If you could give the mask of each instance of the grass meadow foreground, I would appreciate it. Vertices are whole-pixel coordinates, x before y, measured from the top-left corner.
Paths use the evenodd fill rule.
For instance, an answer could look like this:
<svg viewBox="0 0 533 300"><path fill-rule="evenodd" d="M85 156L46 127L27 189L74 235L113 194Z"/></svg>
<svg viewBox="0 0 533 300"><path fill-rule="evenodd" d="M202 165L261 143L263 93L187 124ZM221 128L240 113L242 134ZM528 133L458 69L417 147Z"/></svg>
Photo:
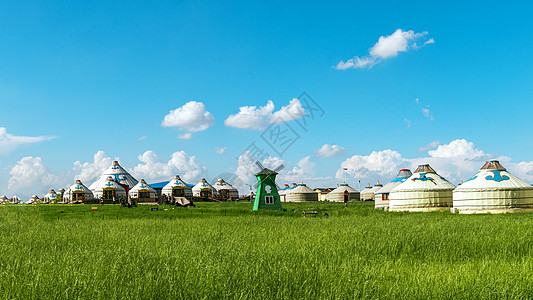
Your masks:
<svg viewBox="0 0 533 300"><path fill-rule="evenodd" d="M250 203L198 203L196 208L180 208L151 212L147 205L129 209L111 205L98 206L98 211L92 213L90 205L47 205L29 206L7 205L0 208L0 299L72 298L91 299L161 298L182 299L281 299L418 298L533 298L533 213L523 213L500 215L457 215L449 213L389 213L373 210L373 203L353 203L346 210L342 204L315 203L311 204L285 204L286 212L252 212ZM301 212L308 209L320 210L318 218L303 218Z"/></svg>

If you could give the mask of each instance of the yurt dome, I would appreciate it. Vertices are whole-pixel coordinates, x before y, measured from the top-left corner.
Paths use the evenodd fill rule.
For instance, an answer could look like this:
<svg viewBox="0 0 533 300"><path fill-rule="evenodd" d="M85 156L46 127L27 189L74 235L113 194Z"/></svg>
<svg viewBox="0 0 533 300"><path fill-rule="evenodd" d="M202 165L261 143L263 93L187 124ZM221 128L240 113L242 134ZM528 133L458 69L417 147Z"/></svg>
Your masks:
<svg viewBox="0 0 533 300"><path fill-rule="evenodd" d="M384 186L378 182L380 181L378 180L377 184L370 188L364 190L364 195L362 192L361 197L360 195L362 201L374 201L374 193L376 192Z"/></svg>
<svg viewBox="0 0 533 300"><path fill-rule="evenodd" d="M364 195L370 191L371 188L372 190L372 185L371 187L370 183L368 183L368 187L367 185L363 190L360 191L360 198L362 201L364 196L365 197Z"/></svg>
<svg viewBox="0 0 533 300"><path fill-rule="evenodd" d="M445 210L452 206L452 192L455 186L444 178L437 174L427 163L426 165L419 165L412 176L390 191L389 199L389 210L394 211L432 211Z"/></svg>
<svg viewBox="0 0 533 300"><path fill-rule="evenodd" d="M0 197L0 204L4 204L10 201L9 200L5 195L1 196Z"/></svg>
<svg viewBox="0 0 533 300"><path fill-rule="evenodd" d="M212 185L207 182L205 178L202 178L192 189L193 196L198 197L208 198L212 198L213 196L217 195L217 191L216 190Z"/></svg>
<svg viewBox="0 0 533 300"><path fill-rule="evenodd" d="M237 189L233 187L233 186L222 179L218 179L216 183L212 186L217 190L218 197L224 199L238 199L239 197L239 193Z"/></svg>
<svg viewBox="0 0 533 300"><path fill-rule="evenodd" d="M459 186L453 192L453 210L462 213L492 213L533 210L533 187L507 171L499 162L494 160L486 162L477 174L470 179Z"/></svg>
<svg viewBox="0 0 533 300"><path fill-rule="evenodd" d="M389 207L389 197L390 191L394 188L407 180L413 173L408 169L401 169L395 178L380 189L375 192L375 209L385 209Z"/></svg>
<svg viewBox="0 0 533 300"><path fill-rule="evenodd" d="M314 201L318 201L318 193L315 191L309 188L302 182L303 183L299 184L295 187L290 190L285 194L285 198L287 202L295 202Z"/></svg>
<svg viewBox="0 0 533 300"><path fill-rule="evenodd" d="M327 201L338 202L343 202L345 201L345 197L347 197L347 201L355 200L359 200L360 198L360 193L356 190L352 188L343 180L343 183L341 184L335 189L326 195L326 199Z"/></svg>
<svg viewBox="0 0 533 300"><path fill-rule="evenodd" d="M101 182L100 184L96 186L93 194L95 198L106 200L113 200L118 201L119 198L127 198L126 190L119 184L115 182L112 176L108 176L105 182Z"/></svg>
<svg viewBox="0 0 533 300"><path fill-rule="evenodd" d="M57 199L57 195L54 189L51 189L43 198L44 202L49 202L58 200Z"/></svg>
<svg viewBox="0 0 533 300"><path fill-rule="evenodd" d="M76 203L81 203L85 201L89 201L94 199L94 195L93 194L81 181L82 180L75 180L75 183L66 190L63 195L63 199L65 202Z"/></svg>
<svg viewBox="0 0 533 300"><path fill-rule="evenodd" d="M129 196L133 199L139 202L157 202L156 191L149 185L148 185L144 179L141 179L138 184L133 187L129 192Z"/></svg>
<svg viewBox="0 0 533 300"><path fill-rule="evenodd" d="M181 177L177 175L173 177L173 178L168 184L164 186L162 190L162 194L168 197L193 197L192 188L180 178Z"/></svg>
<svg viewBox="0 0 533 300"><path fill-rule="evenodd" d="M110 175L114 181L126 186L130 189L134 187L138 182L138 181L123 168L119 165L118 161L113 161L112 165L105 171L102 174L94 183L89 186L89 189L94 193L97 187L103 185L101 184L106 184L107 179Z"/></svg>

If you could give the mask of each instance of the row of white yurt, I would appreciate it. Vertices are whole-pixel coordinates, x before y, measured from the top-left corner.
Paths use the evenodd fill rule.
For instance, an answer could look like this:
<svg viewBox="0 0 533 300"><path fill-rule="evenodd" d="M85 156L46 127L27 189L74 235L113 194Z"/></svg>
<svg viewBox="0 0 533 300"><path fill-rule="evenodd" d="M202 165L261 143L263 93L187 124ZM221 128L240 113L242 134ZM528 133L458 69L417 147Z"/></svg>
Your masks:
<svg viewBox="0 0 533 300"><path fill-rule="evenodd" d="M402 183L390 191L389 210L394 211L426 211L445 210L452 206L453 201L452 196L452 192L455 186L444 178L437 174L427 163L426 165L420 165L410 177Z"/></svg>
<svg viewBox="0 0 533 300"><path fill-rule="evenodd" d="M394 188L407 180L413 173L408 169L401 169L395 178L380 189L375 192L375 209L385 209L389 207L389 197L390 191Z"/></svg>
<svg viewBox="0 0 533 300"><path fill-rule="evenodd" d="M295 202L314 201L318 201L318 193L315 191L306 186L302 181L301 184L299 184L295 187L287 191L285 195L285 200L288 202Z"/></svg>
<svg viewBox="0 0 533 300"><path fill-rule="evenodd" d="M360 198L360 193L356 190L352 188L343 180L343 183L341 184L335 189L326 195L326 199L327 201L336 202L345 202L353 200L359 200Z"/></svg>

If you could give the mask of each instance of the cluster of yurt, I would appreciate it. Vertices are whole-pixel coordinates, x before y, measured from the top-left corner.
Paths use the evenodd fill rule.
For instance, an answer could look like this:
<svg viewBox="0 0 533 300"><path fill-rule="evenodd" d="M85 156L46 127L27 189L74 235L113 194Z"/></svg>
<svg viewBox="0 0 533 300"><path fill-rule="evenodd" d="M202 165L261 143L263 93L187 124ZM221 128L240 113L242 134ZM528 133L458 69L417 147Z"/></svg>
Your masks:
<svg viewBox="0 0 533 300"><path fill-rule="evenodd" d="M335 189L330 192L326 195L326 200L332 202L348 202L354 200L360 200L360 193L356 190L352 188L343 180L343 183L341 184Z"/></svg>
<svg viewBox="0 0 533 300"><path fill-rule="evenodd" d="M314 201L318 201L318 193L315 191L306 186L302 181L301 183L297 185L293 188L289 190L285 193L285 201L288 202L297 202Z"/></svg>

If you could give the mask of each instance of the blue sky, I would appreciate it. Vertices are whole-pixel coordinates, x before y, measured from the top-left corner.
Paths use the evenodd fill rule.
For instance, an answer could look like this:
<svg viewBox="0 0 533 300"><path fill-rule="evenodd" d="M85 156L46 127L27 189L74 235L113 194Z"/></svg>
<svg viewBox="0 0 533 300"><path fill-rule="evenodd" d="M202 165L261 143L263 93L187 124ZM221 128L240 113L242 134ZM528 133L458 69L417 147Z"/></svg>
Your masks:
<svg viewBox="0 0 533 300"><path fill-rule="evenodd" d="M246 1L214 2L200 1L143 3L93 1L59 2L16 1L4 4L0 14L0 98L1 108L0 124L12 138L0 142L6 150L0 152L0 194L35 193L72 182L83 170L72 168L75 161L92 163L94 154L101 150L110 158L119 157L122 165L130 170L141 163L137 157L149 150L156 153L161 163L168 163L172 153L183 151L204 167L190 174L193 182L202 176L210 179L218 174L237 171L237 158L252 141L259 139L262 131L225 125L225 120L245 106L265 106L270 99L277 111L305 91L325 110L324 116L309 123L308 131L280 158L287 167L286 181L309 181L311 186L333 185L340 180L337 172L344 163L353 184L358 176L364 181L389 180L398 165L412 165L427 158L448 157L436 163L453 179L459 180L482 165L462 169L467 162L499 157L529 182L533 157L525 150L533 147L533 141L526 136L533 126L530 122L533 62L529 57L533 48L530 4L520 3L472 3L382 2L379 6L365 2L271 2L263 3ZM178 139L187 131L183 126L161 127L165 115L191 101L202 103L213 119L206 130L192 132L191 139ZM369 52L379 41L392 35L398 30L420 36L406 40L407 48L387 57L379 57L372 67L340 69L334 67L355 57L372 58ZM370 162L369 154L388 149L402 155L391 165ZM40 157L36 172L12 172L22 159ZM318 157L315 151L325 144L344 148L333 157ZM147 165L139 174L158 179L166 173L152 174ZM45 138L14 143L13 136ZM367 173L352 165L354 161L367 166ZM43 181L30 177L44 174L52 179ZM416 150L433 142L434 147L422 152ZM215 147L226 147L225 154L215 154ZM440 153L427 154L440 144ZM288 125L297 126L296 121L288 121Z"/></svg>

